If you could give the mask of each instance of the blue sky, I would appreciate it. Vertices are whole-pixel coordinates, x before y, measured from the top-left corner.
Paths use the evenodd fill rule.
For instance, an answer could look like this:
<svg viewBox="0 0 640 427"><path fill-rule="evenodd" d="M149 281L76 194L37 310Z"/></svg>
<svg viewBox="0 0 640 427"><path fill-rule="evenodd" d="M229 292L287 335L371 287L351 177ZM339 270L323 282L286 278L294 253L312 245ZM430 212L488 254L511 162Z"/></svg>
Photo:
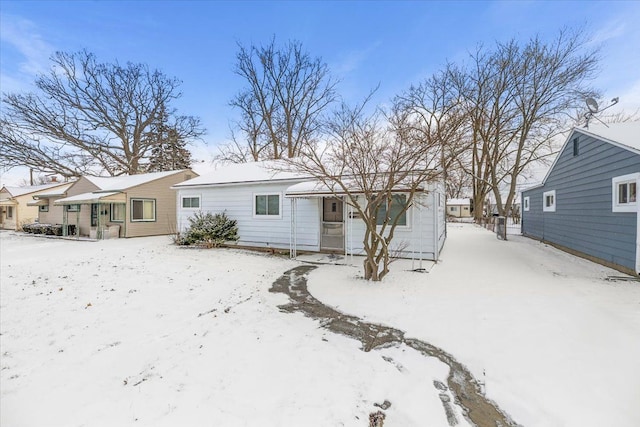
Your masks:
<svg viewBox="0 0 640 427"><path fill-rule="evenodd" d="M640 1L522 1L500 2L461 1L438 2L332 1L321 2L123 1L0 1L0 91L4 92L29 91L36 74L47 70L49 56L57 50L76 51L85 48L95 53L100 61L143 62L183 81L183 96L177 106L182 114L199 116L208 130L206 147L193 147L197 157L207 159L229 135L229 123L236 114L227 102L243 87L243 81L232 72L238 45L263 44L275 36L277 41L299 40L311 55L321 57L340 81L338 92L349 102L358 102L376 85L381 84L374 101L380 104L442 67L446 61L460 62L480 43L488 45L513 38L526 39L536 34L552 39L563 26L587 28L594 44L602 48L602 71L594 85L605 93L605 100L620 96L620 107L630 112L640 107Z"/></svg>

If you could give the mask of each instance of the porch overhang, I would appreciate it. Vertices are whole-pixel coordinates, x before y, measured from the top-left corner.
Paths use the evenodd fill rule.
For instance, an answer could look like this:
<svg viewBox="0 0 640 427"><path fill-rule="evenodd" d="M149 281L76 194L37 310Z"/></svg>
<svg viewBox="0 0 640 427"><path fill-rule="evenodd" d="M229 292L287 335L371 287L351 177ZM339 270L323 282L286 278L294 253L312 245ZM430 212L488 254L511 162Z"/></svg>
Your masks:
<svg viewBox="0 0 640 427"><path fill-rule="evenodd" d="M27 203L27 206L48 206L48 204L49 204L47 199L38 199Z"/></svg>
<svg viewBox="0 0 640 427"><path fill-rule="evenodd" d="M285 190L285 197L290 198L328 197L335 196L344 196L348 192L338 186L332 187L318 180L314 180L312 181L307 181L296 184L289 187ZM345 184L349 194L362 194L365 192L353 185ZM399 187L391 191L394 193L404 193L412 191L411 189L404 187ZM414 191L424 191L424 186L421 186Z"/></svg>
<svg viewBox="0 0 640 427"><path fill-rule="evenodd" d="M18 204L15 200L9 199L0 199L0 206L17 206Z"/></svg>
<svg viewBox="0 0 640 427"><path fill-rule="evenodd" d="M54 205L71 205L80 204L103 203L126 203L126 197L125 193L119 192L93 192L89 193L85 193L61 199L55 201Z"/></svg>

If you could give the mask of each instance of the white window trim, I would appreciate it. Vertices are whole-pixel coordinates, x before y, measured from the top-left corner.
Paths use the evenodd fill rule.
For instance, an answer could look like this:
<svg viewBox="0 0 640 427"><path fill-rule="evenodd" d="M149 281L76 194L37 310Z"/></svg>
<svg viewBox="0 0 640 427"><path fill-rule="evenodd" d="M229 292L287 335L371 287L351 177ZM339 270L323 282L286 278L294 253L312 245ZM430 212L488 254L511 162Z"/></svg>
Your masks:
<svg viewBox="0 0 640 427"><path fill-rule="evenodd" d="M49 212L49 206L48 204L46 205L41 205L38 207L38 211L41 212Z"/></svg>
<svg viewBox="0 0 640 427"><path fill-rule="evenodd" d="M405 212L406 225L399 224L396 226L396 230L407 231L412 230L412 222L411 220L413 216L413 212L412 212L414 201L412 203ZM383 225L376 224L377 229L381 229ZM401 193L393 193L396 194L404 194L407 199L409 198L407 194ZM387 225L389 228L392 224L391 220ZM439 204L442 198L438 197ZM415 195L414 198L415 200Z"/></svg>
<svg viewBox="0 0 640 427"><path fill-rule="evenodd" d="M252 198L252 217L255 219L266 219L264 220L273 219L282 219L283 196L281 192L260 192L258 193L253 193ZM278 196L279 206L278 215L260 215L256 214L256 200L257 196L274 196L276 195Z"/></svg>
<svg viewBox="0 0 640 427"><path fill-rule="evenodd" d="M640 181L640 173L633 173L612 178L612 212L637 212L638 210L637 192L638 192ZM621 204L618 203L618 185L625 183L633 183L634 181L636 184L636 202L633 202Z"/></svg>
<svg viewBox="0 0 640 427"><path fill-rule="evenodd" d="M126 217L126 204L118 203L111 203L109 207L110 212L109 213L109 221L112 222L118 223L122 223L125 221ZM114 215L115 209L114 209L116 205L120 205L124 206L123 214L123 219L114 219Z"/></svg>
<svg viewBox="0 0 640 427"><path fill-rule="evenodd" d="M131 222L156 222L156 214L157 206L156 199L148 198L131 198L130 201L130 218ZM133 212L133 202L136 201L152 201L153 203L153 219L134 219ZM144 213L144 209L143 207L143 211Z"/></svg>
<svg viewBox="0 0 640 427"><path fill-rule="evenodd" d="M180 202L180 209L192 211L201 210L202 206L201 197L201 195L181 195ZM199 199L198 200L198 207L184 207L184 199L193 199L195 198Z"/></svg>
<svg viewBox="0 0 640 427"><path fill-rule="evenodd" d="M524 198L524 211L529 211L530 209L530 198L531 197L527 196L525 197Z"/></svg>
<svg viewBox="0 0 640 427"><path fill-rule="evenodd" d="M543 212L555 212L557 203L556 190L553 190L549 191L543 192L543 201L542 199L543 207ZM547 196L553 196L553 204L549 206L546 205L546 200Z"/></svg>

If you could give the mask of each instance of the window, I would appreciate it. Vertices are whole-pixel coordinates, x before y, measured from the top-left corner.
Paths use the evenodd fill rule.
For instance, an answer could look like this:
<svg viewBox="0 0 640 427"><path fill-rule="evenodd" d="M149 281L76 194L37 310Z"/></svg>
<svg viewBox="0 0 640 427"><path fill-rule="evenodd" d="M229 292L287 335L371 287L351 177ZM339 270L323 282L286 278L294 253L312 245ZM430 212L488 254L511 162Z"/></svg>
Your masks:
<svg viewBox="0 0 640 427"><path fill-rule="evenodd" d="M12 206L8 206L6 211L6 215L7 219L13 218L13 208Z"/></svg>
<svg viewBox="0 0 640 427"><path fill-rule="evenodd" d="M40 205L39 208L39 212L48 212L49 210L49 206L47 205Z"/></svg>
<svg viewBox="0 0 640 427"><path fill-rule="evenodd" d="M280 217L280 194L261 194L259 195L255 195L254 200L254 216L265 216Z"/></svg>
<svg viewBox="0 0 640 427"><path fill-rule="evenodd" d="M156 203L155 199L131 199L131 221L138 222L147 221L152 222L156 220Z"/></svg>
<svg viewBox="0 0 640 427"><path fill-rule="evenodd" d="M124 204L113 204L113 202L110 206L110 221L113 222L123 222L125 218L126 205Z"/></svg>
<svg viewBox="0 0 640 427"><path fill-rule="evenodd" d="M525 197L524 198L524 211L529 211L530 201L530 200L529 196Z"/></svg>
<svg viewBox="0 0 640 427"><path fill-rule="evenodd" d="M79 212L80 210L80 205L78 204L74 204L70 205L66 205L66 211L69 212Z"/></svg>
<svg viewBox="0 0 640 427"><path fill-rule="evenodd" d="M548 191L543 193L543 211L546 212L555 212L556 210L556 192L557 191L553 190L552 191Z"/></svg>
<svg viewBox="0 0 640 427"><path fill-rule="evenodd" d="M637 208L637 193L638 181L640 178L640 173L635 173L612 178L612 212L636 212Z"/></svg>
<svg viewBox="0 0 640 427"><path fill-rule="evenodd" d="M189 209L196 209L200 208L200 196L189 196L187 197L182 197L182 208Z"/></svg>
<svg viewBox="0 0 640 427"><path fill-rule="evenodd" d="M574 138L573 141L573 156L578 156L579 154L579 140L578 138Z"/></svg>
<svg viewBox="0 0 640 427"><path fill-rule="evenodd" d="M389 223L393 223L397 219L397 225L402 226L407 226L407 219L406 210L402 211L406 205L406 194L396 194L392 196L391 206L388 215L386 209L387 207L385 202L379 207L378 212L376 217L377 225L383 225L385 218L389 217Z"/></svg>

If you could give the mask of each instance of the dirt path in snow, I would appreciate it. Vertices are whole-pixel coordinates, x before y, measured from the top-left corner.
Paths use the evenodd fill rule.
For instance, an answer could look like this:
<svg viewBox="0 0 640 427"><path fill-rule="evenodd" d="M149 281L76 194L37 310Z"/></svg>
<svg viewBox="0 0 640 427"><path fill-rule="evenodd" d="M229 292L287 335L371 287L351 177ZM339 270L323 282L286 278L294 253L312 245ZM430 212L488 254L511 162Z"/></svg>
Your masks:
<svg viewBox="0 0 640 427"><path fill-rule="evenodd" d="M331 331L359 340L362 344L362 350L366 352L379 347L404 344L426 356L434 357L451 367L447 383L455 398L456 402L462 409L465 418L479 427L502 427L518 425L494 402L488 399L482 394L480 385L470 372L452 356L441 349L423 341L405 337L403 332L397 329L365 322L354 316L346 315L323 304L308 292L306 274L318 267L309 265L303 265L285 272L273 285L269 292L283 293L289 296L291 302L279 307L283 312L300 312L307 316L320 321L322 326ZM448 401L448 396L440 394L450 426L454 426L458 423ZM444 384L438 383L436 388L445 387Z"/></svg>

